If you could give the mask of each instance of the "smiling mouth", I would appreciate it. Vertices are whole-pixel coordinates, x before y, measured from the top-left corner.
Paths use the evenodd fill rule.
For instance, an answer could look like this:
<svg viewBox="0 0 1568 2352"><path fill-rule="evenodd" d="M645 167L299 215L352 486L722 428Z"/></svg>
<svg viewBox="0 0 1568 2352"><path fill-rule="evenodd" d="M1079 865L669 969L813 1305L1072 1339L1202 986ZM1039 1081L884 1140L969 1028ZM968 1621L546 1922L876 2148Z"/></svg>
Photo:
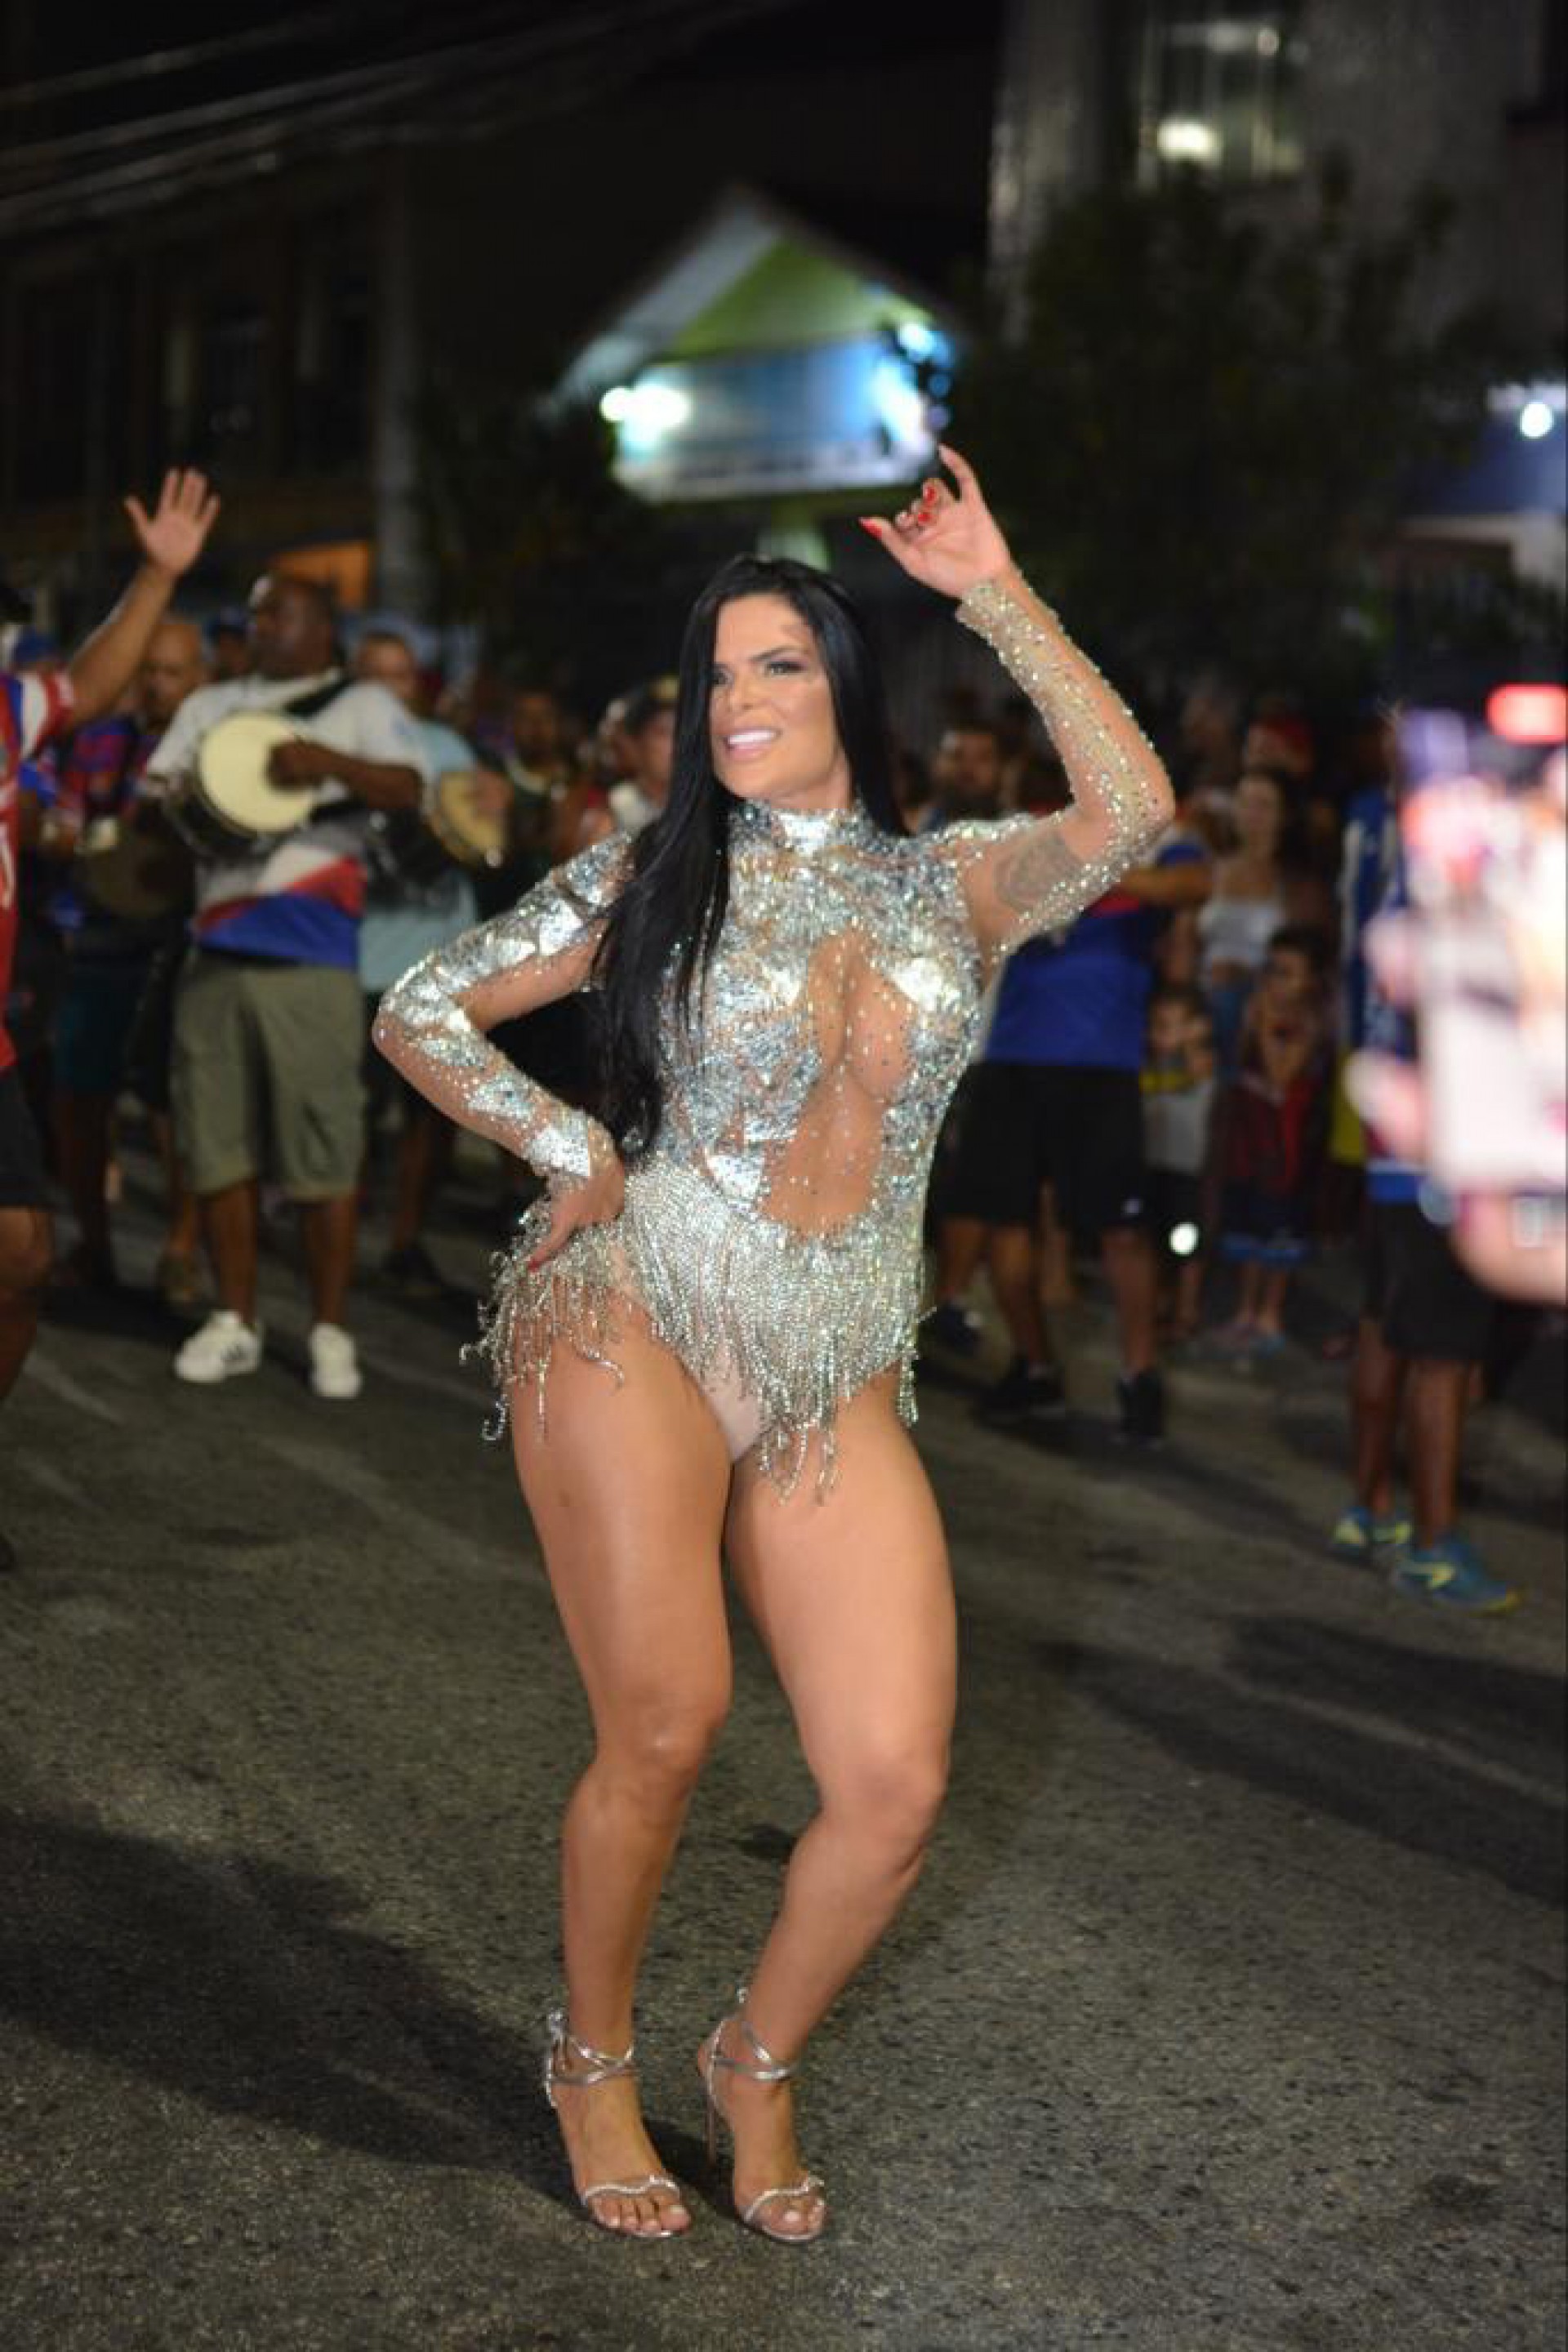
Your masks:
<svg viewBox="0 0 1568 2352"><path fill-rule="evenodd" d="M725 751L731 756L744 758L761 753L777 740L778 730L763 729L750 729L725 735L722 740Z"/></svg>

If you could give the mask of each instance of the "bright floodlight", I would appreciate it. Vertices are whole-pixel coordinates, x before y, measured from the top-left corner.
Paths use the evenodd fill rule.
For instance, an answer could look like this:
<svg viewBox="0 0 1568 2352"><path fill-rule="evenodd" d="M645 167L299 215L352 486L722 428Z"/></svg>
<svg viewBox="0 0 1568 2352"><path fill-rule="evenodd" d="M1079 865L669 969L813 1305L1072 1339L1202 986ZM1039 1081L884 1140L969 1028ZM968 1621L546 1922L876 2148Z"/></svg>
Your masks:
<svg viewBox="0 0 1568 2352"><path fill-rule="evenodd" d="M629 440L645 446L685 424L692 412L689 395L679 387L652 379L633 384L612 387L601 399L600 413L610 422L622 429Z"/></svg>
<svg viewBox="0 0 1568 2352"><path fill-rule="evenodd" d="M1191 1257L1198 1248L1200 1238L1199 1228L1189 1221L1174 1225L1168 1235L1169 1246L1173 1254L1179 1257Z"/></svg>
<svg viewBox="0 0 1568 2352"><path fill-rule="evenodd" d="M1542 438L1552 430L1554 421L1553 410L1549 403L1537 397L1525 402L1519 414L1518 427L1521 435L1531 440Z"/></svg>
<svg viewBox="0 0 1568 2352"><path fill-rule="evenodd" d="M1215 162L1219 155L1219 141L1214 127L1196 118L1168 117L1158 124L1155 135L1156 151L1165 161L1204 163Z"/></svg>

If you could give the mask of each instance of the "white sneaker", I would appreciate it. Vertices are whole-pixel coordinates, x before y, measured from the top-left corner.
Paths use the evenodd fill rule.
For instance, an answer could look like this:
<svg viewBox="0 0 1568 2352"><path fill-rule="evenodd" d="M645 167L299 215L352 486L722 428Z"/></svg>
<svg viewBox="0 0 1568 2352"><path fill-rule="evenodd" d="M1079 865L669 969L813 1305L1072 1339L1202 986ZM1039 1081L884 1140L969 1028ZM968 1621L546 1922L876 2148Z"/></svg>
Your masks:
<svg viewBox="0 0 1568 2352"><path fill-rule="evenodd" d="M363 1385L353 1339L342 1328L321 1322L313 1327L309 1334L310 1385L314 1394L327 1400L350 1401L359 1396Z"/></svg>
<svg viewBox="0 0 1568 2352"><path fill-rule="evenodd" d="M235 1311L220 1308L211 1313L198 1329L185 1340L173 1361L174 1376L192 1384L218 1384L233 1377L256 1371L262 1360L263 1326L249 1326Z"/></svg>

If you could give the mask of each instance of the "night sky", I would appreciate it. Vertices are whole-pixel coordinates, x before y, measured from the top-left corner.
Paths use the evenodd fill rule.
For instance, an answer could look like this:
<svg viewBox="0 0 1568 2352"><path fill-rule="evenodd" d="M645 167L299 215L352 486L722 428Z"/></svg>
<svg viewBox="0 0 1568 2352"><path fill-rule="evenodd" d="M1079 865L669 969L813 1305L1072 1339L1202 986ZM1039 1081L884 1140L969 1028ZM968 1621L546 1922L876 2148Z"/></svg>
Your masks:
<svg viewBox="0 0 1568 2352"><path fill-rule="evenodd" d="M365 122L455 149L507 123L509 108L538 109L544 74L560 77L548 110L585 126L634 94L643 107L677 98L685 123L700 122L714 183L754 177L825 225L936 282L983 254L991 117L1002 0L973 0L960 11L916 8L906 0L621 0L621 5L543 7L520 0L456 0L434 13L423 0L355 0L267 17L174 1L147 16L15 0L6 12L5 187L62 180L132 152L122 142L95 151L82 143L90 131L123 132L155 117L279 89L281 123L340 77L372 74L407 59L430 59L422 97L370 110ZM818 117L858 108L861 131L824 130ZM334 152L351 149L357 128L353 118L331 137ZM159 155L178 161L180 132L158 138ZM451 63L463 51L468 59L454 82Z"/></svg>

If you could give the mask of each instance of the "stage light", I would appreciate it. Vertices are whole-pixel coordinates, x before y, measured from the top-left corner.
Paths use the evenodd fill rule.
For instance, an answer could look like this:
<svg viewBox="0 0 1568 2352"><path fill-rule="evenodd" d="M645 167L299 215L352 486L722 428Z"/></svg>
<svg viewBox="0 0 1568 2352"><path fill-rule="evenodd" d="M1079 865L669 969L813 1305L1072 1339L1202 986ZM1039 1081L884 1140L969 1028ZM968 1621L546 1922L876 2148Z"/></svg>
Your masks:
<svg viewBox="0 0 1568 2352"><path fill-rule="evenodd" d="M1168 1236L1168 1246L1174 1256L1184 1258L1193 1256L1197 1251L1201 1238L1198 1226L1190 1222L1184 1222L1173 1226Z"/></svg>
<svg viewBox="0 0 1568 2352"><path fill-rule="evenodd" d="M1540 398L1531 398L1524 403L1518 415L1518 429L1524 437L1533 440L1541 439L1552 431L1555 419L1551 404Z"/></svg>

